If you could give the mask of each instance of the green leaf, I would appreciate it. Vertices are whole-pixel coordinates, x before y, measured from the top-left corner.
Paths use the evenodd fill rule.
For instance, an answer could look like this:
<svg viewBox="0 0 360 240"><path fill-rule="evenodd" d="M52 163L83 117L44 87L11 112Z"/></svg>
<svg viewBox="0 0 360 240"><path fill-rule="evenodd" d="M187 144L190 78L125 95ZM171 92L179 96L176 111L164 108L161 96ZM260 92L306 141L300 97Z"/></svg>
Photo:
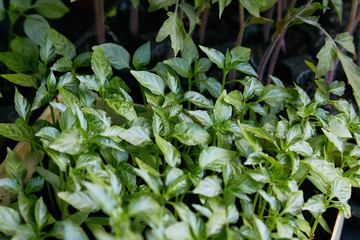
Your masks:
<svg viewBox="0 0 360 240"><path fill-rule="evenodd" d="M195 105L201 108L213 108L213 103L205 97L199 93L194 91L189 91L185 93L183 98L189 101Z"/></svg>
<svg viewBox="0 0 360 240"><path fill-rule="evenodd" d="M278 200L274 197L270 195L261 189L261 190L258 191L261 196L262 196L264 200L268 202L270 206L270 209L277 212L280 210L280 204Z"/></svg>
<svg viewBox="0 0 360 240"><path fill-rule="evenodd" d="M231 64L244 63L248 63L250 58L251 50L251 49L245 47L237 46L230 51L231 59Z"/></svg>
<svg viewBox="0 0 360 240"><path fill-rule="evenodd" d="M344 151L344 144L339 137L337 137L334 133L330 132L329 132L326 130L322 128L322 130L330 142L332 142L339 151L342 152Z"/></svg>
<svg viewBox="0 0 360 240"><path fill-rule="evenodd" d="M24 31L27 36L34 42L38 45L40 46L43 42L46 36L50 36L51 32L51 29L49 24L45 18L40 15L36 14L32 14L30 15L26 15L26 18L24 22ZM53 42L54 44L55 46L55 42Z"/></svg>
<svg viewBox="0 0 360 240"><path fill-rule="evenodd" d="M212 213L212 214L209 218L208 222L206 224L206 236L208 237L213 236L220 233L226 223L227 218L226 215L226 211L225 209L221 209Z"/></svg>
<svg viewBox="0 0 360 240"><path fill-rule="evenodd" d="M23 141L31 143L35 143L35 133L33 129L27 125L26 124L14 123L0 123L0 135L2 135L7 138L9 138L16 141Z"/></svg>
<svg viewBox="0 0 360 240"><path fill-rule="evenodd" d="M141 85L150 90L153 94L157 95L161 95L164 96L165 88L165 84L161 77L160 77L157 75L156 74L145 71L133 71L132 69L131 73L139 82Z"/></svg>
<svg viewBox="0 0 360 240"><path fill-rule="evenodd" d="M54 48L55 46L56 53L62 56L66 57L70 59L74 58L76 55L76 50L74 46L71 42L71 41L66 38L65 36L53 29L51 29L51 38Z"/></svg>
<svg viewBox="0 0 360 240"><path fill-rule="evenodd" d="M76 110L76 106L81 106L80 103L79 99L73 94L70 92L66 90L61 86L58 86L58 89L61 96L66 106L70 107L74 112Z"/></svg>
<svg viewBox="0 0 360 240"><path fill-rule="evenodd" d="M60 152L62 153L66 153L71 155L75 155L78 154L84 150L84 141L81 133L80 130L74 127L65 130L61 132L60 136L51 144L49 146L50 148Z"/></svg>
<svg viewBox="0 0 360 240"><path fill-rule="evenodd" d="M93 75L86 75L84 76L76 76L78 80L86 86L89 90L93 90L99 92L100 92L101 86L101 84L100 79L97 78Z"/></svg>
<svg viewBox="0 0 360 240"><path fill-rule="evenodd" d="M71 60L67 57L62 57L55 62L51 68L52 70L60 72L65 72L72 71L73 69L73 64Z"/></svg>
<svg viewBox="0 0 360 240"><path fill-rule="evenodd" d="M51 38L47 35L46 35L43 40L40 46L40 57L42 61L46 64L53 61L55 59L56 53L55 47L53 45Z"/></svg>
<svg viewBox="0 0 360 240"><path fill-rule="evenodd" d="M51 19L55 19L63 17L69 10L62 2L61 0L37 0L35 4L31 6L36 10L36 11L45 17Z"/></svg>
<svg viewBox="0 0 360 240"><path fill-rule="evenodd" d="M305 141L300 141L293 144L289 147L289 150L296 152L300 154L305 157L310 156L313 154L313 149L309 143Z"/></svg>
<svg viewBox="0 0 360 240"><path fill-rule="evenodd" d="M176 3L176 1L174 0L151 0L150 1L149 0L150 6L148 10L149 11L151 12L162 8L170 6Z"/></svg>
<svg viewBox="0 0 360 240"><path fill-rule="evenodd" d="M22 184L27 174L27 169L25 164L12 152L10 148L7 148L6 167L6 172L8 177L12 179L16 179L20 185L21 184Z"/></svg>
<svg viewBox="0 0 360 240"><path fill-rule="evenodd" d="M223 191L221 186L222 184L222 180L218 177L214 175L210 176L208 176L201 180L198 185L193 191L193 193L202 195L208 197L214 197L220 195Z"/></svg>
<svg viewBox="0 0 360 240"><path fill-rule="evenodd" d="M163 41L166 37L170 35L171 43L174 52L175 57L179 51L183 48L184 40L186 38L186 34L184 29L183 22L178 18L177 14L171 13L173 12L168 12L168 18L163 24L158 33L156 37L156 41L159 42ZM164 0L159 0L162 1Z"/></svg>
<svg viewBox="0 0 360 240"><path fill-rule="evenodd" d="M176 71L176 73L185 78L188 78L192 76L192 73L190 64L185 59L181 58L170 58L172 59L165 60L164 63L168 65Z"/></svg>
<svg viewBox="0 0 360 240"><path fill-rule="evenodd" d="M142 178L156 195L161 195L161 190L163 186L163 184L159 176L156 176L152 174L146 170L134 168L134 170L138 176Z"/></svg>
<svg viewBox="0 0 360 240"><path fill-rule="evenodd" d="M165 235L167 238L168 239L178 239L189 240L193 239L190 228L188 223L184 222L177 222L169 226L165 229Z"/></svg>
<svg viewBox="0 0 360 240"><path fill-rule="evenodd" d="M60 177L57 175L48 170L45 169L38 166L35 167L35 168L38 174L44 178L44 179L55 187L59 189L60 187Z"/></svg>
<svg viewBox="0 0 360 240"><path fill-rule="evenodd" d="M81 191L76 191L78 192L59 192L57 195L66 202L68 203L80 211L87 212L97 212L99 209L99 204L91 199L86 193Z"/></svg>
<svg viewBox="0 0 360 240"><path fill-rule="evenodd" d="M325 212L326 209L325 204L325 200L324 195L320 194L316 195L315 195L308 199L306 203L304 205L303 210L307 210L313 213L321 213Z"/></svg>
<svg viewBox="0 0 360 240"><path fill-rule="evenodd" d="M65 221L64 223L63 221L64 227L64 239L69 240L88 240L88 238L86 234L82 228L80 226L76 225L71 221Z"/></svg>
<svg viewBox="0 0 360 240"><path fill-rule="evenodd" d="M11 208L10 207L0 206L0 231L9 236L14 235L20 225L20 218L18 212Z"/></svg>
<svg viewBox="0 0 360 240"><path fill-rule="evenodd" d="M360 97L360 85L359 81L360 77L360 69L352 60L352 59L344 54L338 49L337 52L337 54L342 65L346 75L349 83L352 87L354 92L355 97L359 103Z"/></svg>
<svg viewBox="0 0 360 240"><path fill-rule="evenodd" d="M129 62L130 64L130 56L126 49L125 50L122 46L112 43L106 43L99 46L102 50L105 55L106 58L115 69L120 70L126 68L130 69ZM94 50L94 52L95 52L98 47L97 46Z"/></svg>
<svg viewBox="0 0 360 240"><path fill-rule="evenodd" d="M275 85L266 85L263 89L259 97L258 101L264 101L270 105L273 106L287 102L292 98L288 91L287 92L286 88L279 87Z"/></svg>
<svg viewBox="0 0 360 240"><path fill-rule="evenodd" d="M219 51L215 49L202 46L200 46L200 49L207 55L210 60L218 66L218 68L223 69L224 69L225 60L225 56Z"/></svg>
<svg viewBox="0 0 360 240"><path fill-rule="evenodd" d="M319 61L316 68L316 74L319 78L320 77L324 75L333 69L334 60L336 59L336 47L334 46L332 41L328 38L325 39L325 44L321 49L317 55L316 57L320 60Z"/></svg>
<svg viewBox="0 0 360 240"><path fill-rule="evenodd" d="M7 191L15 194L19 194L23 189L22 190L22 185L17 181L19 180L7 178L3 178L1 179L0 180L0 187L4 188Z"/></svg>
<svg viewBox="0 0 360 240"><path fill-rule="evenodd" d="M201 59L197 60L195 64L194 73L206 73L210 69L212 62L207 58L199 58Z"/></svg>
<svg viewBox="0 0 360 240"><path fill-rule="evenodd" d="M333 81L331 84L329 91L329 92L338 96L342 96L344 94L345 90L345 82L341 81Z"/></svg>
<svg viewBox="0 0 360 240"><path fill-rule="evenodd" d="M187 112L202 124L206 126L210 125L210 126L214 125L214 120L212 119L212 115L211 115L206 111L201 110L198 110L194 111L189 111Z"/></svg>
<svg viewBox="0 0 360 240"><path fill-rule="evenodd" d="M88 191L88 193L91 198L97 205L101 205L101 208L106 214L111 215L112 211L114 211L116 204L115 200L106 190L103 186L96 184L88 182L83 182L84 185Z"/></svg>
<svg viewBox="0 0 360 240"><path fill-rule="evenodd" d="M46 206L41 196L37 201L35 205L34 212L35 218L38 228L38 229L42 229L44 227L48 225L48 223L50 215Z"/></svg>
<svg viewBox="0 0 360 240"><path fill-rule="evenodd" d="M335 9L337 14L340 21L340 22L342 21L343 5L343 1L341 0L330 0L333 5Z"/></svg>
<svg viewBox="0 0 360 240"><path fill-rule="evenodd" d="M296 215L302 212L302 208L304 203L303 193L300 189L300 191L290 193L288 199L285 204L284 208L282 211L283 214L288 213L293 214L291 215Z"/></svg>
<svg viewBox="0 0 360 240"><path fill-rule="evenodd" d="M143 216L145 215L150 216L156 212L160 206L159 205L154 199L149 196L144 195L136 198L132 200L129 204L127 209L127 213L131 216L135 217L138 216Z"/></svg>
<svg viewBox="0 0 360 240"><path fill-rule="evenodd" d="M128 120L131 121L135 120L137 117L137 115L133 105L131 101L127 99L125 99L118 95L112 95L112 97L110 98L106 98L106 101L108 104L115 112L124 117Z"/></svg>
<svg viewBox="0 0 360 240"><path fill-rule="evenodd" d="M199 53L195 44L191 37L187 35L185 39L184 40L183 47L184 48L180 49L182 58L184 59L190 64L195 61L199 58ZM211 62L209 60L210 64L211 66Z"/></svg>
<svg viewBox="0 0 360 240"><path fill-rule="evenodd" d="M52 98L52 94L49 93L44 85L37 90L35 98L31 108L31 111L38 109L44 105L50 102L51 102Z"/></svg>
<svg viewBox="0 0 360 240"><path fill-rule="evenodd" d="M253 227L256 235L257 235L258 239L263 240L269 240L271 239L270 235L270 231L268 227L267 227L263 221L255 216L254 217L253 219L254 223Z"/></svg>
<svg viewBox="0 0 360 240"><path fill-rule="evenodd" d="M207 169L218 172L221 172L223 167L228 163L230 162L230 160L236 156L236 152L213 146L210 147L202 151L199 157L199 163L200 167L206 170Z"/></svg>
<svg viewBox="0 0 360 240"><path fill-rule="evenodd" d="M331 193L329 197L331 198L331 199L336 197L340 201L347 201L351 196L351 187L352 187L350 179L343 177L337 177L333 183L331 183Z"/></svg>
<svg viewBox="0 0 360 240"><path fill-rule="evenodd" d="M4 6L3 0L0 0L0 21L1 21L5 18L6 14L6 12Z"/></svg>
<svg viewBox="0 0 360 240"><path fill-rule="evenodd" d="M341 33L337 35L336 36L334 39L335 42L339 44L343 47L349 52L356 55L355 48L353 41L353 37L348 34L350 33L346 32L345 33Z"/></svg>
<svg viewBox="0 0 360 240"><path fill-rule="evenodd" d="M31 40L27 38L19 37L18 36L11 40L10 45L12 51L20 53L26 56L30 59L37 60L39 55L39 50L37 45Z"/></svg>
<svg viewBox="0 0 360 240"><path fill-rule="evenodd" d="M0 61L2 61L8 68L14 72L21 73L25 73L31 71L35 71L33 66L32 63L29 58L21 53L15 52L1 52L0 55ZM6 75L10 75L8 74L2 74L2 76Z"/></svg>
<svg viewBox="0 0 360 240"><path fill-rule="evenodd" d="M100 80L102 86L108 80L109 80L113 73L112 72L111 66L102 49L103 48L96 48L93 53L91 61L91 67L97 78Z"/></svg>
<svg viewBox="0 0 360 240"><path fill-rule="evenodd" d="M24 74L18 73L16 74L4 74L0 75L2 77L9 81L21 86L37 88L37 79L32 76Z"/></svg>
<svg viewBox="0 0 360 240"><path fill-rule="evenodd" d="M148 40L148 42L139 47L135 52L133 56L133 61L132 59L133 65L134 65L136 70L139 70L141 66L145 66L148 64L149 64L151 56L150 42Z"/></svg>
<svg viewBox="0 0 360 240"><path fill-rule="evenodd" d="M150 135L149 130L140 126L134 126L130 128L123 131L124 132L119 133L119 137L132 144L136 146L140 146L140 147L148 145L152 143L152 142L149 135Z"/></svg>
<svg viewBox="0 0 360 240"><path fill-rule="evenodd" d="M208 144L210 143L212 138L210 134L208 132L198 125L194 123L190 123L182 122L184 123L180 123L176 124L173 135L176 138L182 143L186 145L194 146L195 145L201 145Z"/></svg>
<svg viewBox="0 0 360 240"><path fill-rule="evenodd" d="M213 113L218 125L219 124L223 123L226 121L231 117L232 113L232 106L224 101L224 99L226 96L226 90L224 90L217 100L214 107L213 112Z"/></svg>
<svg viewBox="0 0 360 240"><path fill-rule="evenodd" d="M80 67L87 67L91 65L92 52L91 51L87 51L85 52L84 52L75 57L74 62L74 68L76 69Z"/></svg>
<svg viewBox="0 0 360 240"><path fill-rule="evenodd" d="M24 122L28 122L31 111L31 107L29 103L26 98L23 97L18 91L16 87L15 88L15 101L14 99L15 104L15 108L20 117L21 117L26 121Z"/></svg>
<svg viewBox="0 0 360 240"><path fill-rule="evenodd" d="M44 178L39 176L31 178L31 180L26 184L25 193L27 195L34 192L39 192L43 188L44 182Z"/></svg>
<svg viewBox="0 0 360 240"><path fill-rule="evenodd" d="M164 155L164 158L167 163L172 167L175 167L181 163L181 159L180 152L169 142L157 135L155 135L156 143L159 148Z"/></svg>
<svg viewBox="0 0 360 240"><path fill-rule="evenodd" d="M189 27L188 34L190 35L193 31L195 27L195 26L199 21L199 19L196 14L195 11L194 7L184 2L183 1L180 5L180 7L184 12L187 16L189 20Z"/></svg>

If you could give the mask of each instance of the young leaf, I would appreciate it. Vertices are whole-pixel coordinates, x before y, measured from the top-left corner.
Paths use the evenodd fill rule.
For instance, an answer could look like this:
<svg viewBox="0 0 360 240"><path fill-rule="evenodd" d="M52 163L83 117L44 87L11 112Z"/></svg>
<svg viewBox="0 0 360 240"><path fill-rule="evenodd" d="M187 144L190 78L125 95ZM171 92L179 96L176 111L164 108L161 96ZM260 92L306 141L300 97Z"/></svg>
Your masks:
<svg viewBox="0 0 360 240"><path fill-rule="evenodd" d="M61 132L60 136L51 144L49 146L50 148L60 152L62 153L66 153L71 155L75 155L78 154L84 150L84 141L81 133L79 129L74 127L65 130Z"/></svg>
<svg viewBox="0 0 360 240"><path fill-rule="evenodd" d="M206 112L208 111L197 110L195 111L189 111L187 112L202 124L205 126L211 125L210 126L214 125L214 121L211 117L213 116L208 114L210 113Z"/></svg>
<svg viewBox="0 0 360 240"><path fill-rule="evenodd" d="M52 99L52 94L48 92L47 88L43 85L41 86L40 86L36 93L36 95L33 104L31 108L31 111L35 110L50 102Z"/></svg>
<svg viewBox="0 0 360 240"><path fill-rule="evenodd" d="M1 179L0 180L0 187L1 187L10 192L15 194L19 194L23 189L22 190L22 185L17 181L19 180L7 178L3 178Z"/></svg>
<svg viewBox="0 0 360 240"><path fill-rule="evenodd" d="M133 56L133 60L132 61L134 66L136 70L140 70L141 65L142 66L147 66L145 65L149 64L151 56L150 42L147 42L138 48L135 52Z"/></svg>
<svg viewBox="0 0 360 240"><path fill-rule="evenodd" d="M34 42L38 45L40 46L43 42L45 38L46 35L50 36L51 34L51 29L49 24L45 18L40 15L36 14L29 14L31 15L26 15L26 18L24 22L24 31L27 36ZM55 41L54 44L55 46Z"/></svg>
<svg viewBox="0 0 360 240"><path fill-rule="evenodd" d="M59 189L60 187L60 177L57 175L48 170L45 169L38 166L35 167L35 168L38 174L43 177L46 181L53 185L55 188Z"/></svg>
<svg viewBox="0 0 360 240"><path fill-rule="evenodd" d="M171 43L174 50L174 55L176 56L179 51L183 48L183 42L186 37L186 34L183 26L183 22L178 18L177 14L171 13L173 12L168 12L168 18L163 24L158 33L156 37L156 41L159 42L163 41L166 37L170 35Z"/></svg>
<svg viewBox="0 0 360 240"><path fill-rule="evenodd" d="M226 121L231 117L232 113L232 109L231 105L230 105L224 101L224 99L226 96L226 91L225 89L217 100L215 104L215 106L213 110L214 116L218 124L224 123Z"/></svg>
<svg viewBox="0 0 360 240"><path fill-rule="evenodd" d="M351 58L344 54L338 49L337 52L337 54L342 65L346 75L349 83L352 87L354 92L355 97L359 103L360 97L360 89L359 85L360 73L360 68L353 62Z"/></svg>
<svg viewBox="0 0 360 240"><path fill-rule="evenodd" d="M229 163L231 159L235 157L236 153L236 152L212 146L202 151L199 157L199 163L201 168L206 169L213 170L211 171L221 172L223 167L228 163Z"/></svg>
<svg viewBox="0 0 360 240"><path fill-rule="evenodd" d="M79 192L59 192L57 195L62 199L80 211L87 212L95 212L99 210L99 204L91 199L85 192L77 191Z"/></svg>
<svg viewBox="0 0 360 240"><path fill-rule="evenodd" d="M177 222L169 226L165 229L165 235L167 238L168 239L178 239L189 240L193 239L192 237L190 228L188 223L184 222Z"/></svg>
<svg viewBox="0 0 360 240"><path fill-rule="evenodd" d="M347 178L341 177L337 177L333 183L331 183L331 193L329 197L332 198L338 198L339 201L347 201L351 196L351 181Z"/></svg>
<svg viewBox="0 0 360 240"><path fill-rule="evenodd" d="M118 95L112 95L112 97L110 98L106 98L106 101L108 104L115 112L124 117L128 120L131 121L135 120L137 117L137 115L133 105L132 102L127 99L125 99Z"/></svg>
<svg viewBox="0 0 360 240"><path fill-rule="evenodd" d="M206 224L206 233L207 237L213 236L220 233L222 229L226 222L226 210L224 209L223 209L213 212L208 221Z"/></svg>
<svg viewBox="0 0 360 240"><path fill-rule="evenodd" d="M188 123L184 122L182 123L178 123L175 127L173 135L177 139L184 144L192 146L196 145L200 145L209 144L211 141L211 136L208 132L198 125L194 123Z"/></svg>
<svg viewBox="0 0 360 240"><path fill-rule="evenodd" d="M326 38L325 40L325 44L321 49L317 55L316 57L320 60L319 61L316 68L316 74L319 78L320 77L324 75L328 72L333 69L333 65L334 61L336 58L336 47L335 47L330 39Z"/></svg>
<svg viewBox="0 0 360 240"><path fill-rule="evenodd" d="M59 59L55 62L51 68L52 70L60 72L65 72L72 71L73 69L73 64L71 60L71 59L66 56Z"/></svg>
<svg viewBox="0 0 360 240"><path fill-rule="evenodd" d="M306 203L304 205L303 210L307 210L314 213L321 213L325 212L326 209L325 204L325 200L324 195L320 194L316 195L315 195L308 199Z"/></svg>
<svg viewBox="0 0 360 240"><path fill-rule="evenodd" d="M268 227L266 226L262 220L255 216L254 217L254 230L258 238L258 239L263 240L269 240L271 239L270 235L270 231Z"/></svg>
<svg viewBox="0 0 360 240"><path fill-rule="evenodd" d="M218 68L223 69L224 69L225 60L225 56L219 51L215 49L210 48L202 46L200 46L200 49L207 55L210 60L218 66Z"/></svg>
<svg viewBox="0 0 360 240"><path fill-rule="evenodd" d="M283 214L288 213L290 213L294 215L301 213L304 201L303 194L304 193L300 190L296 192L291 192L288 199L282 212Z"/></svg>
<svg viewBox="0 0 360 240"><path fill-rule="evenodd" d="M109 80L113 73L112 72L111 66L102 49L103 48L96 48L93 53L91 61L91 67L97 78L100 80L102 86L108 80Z"/></svg>
<svg viewBox="0 0 360 240"><path fill-rule="evenodd" d="M159 148L164 155L164 158L167 163L172 167L175 167L181 163L181 157L179 151L169 142L157 135L155 135L156 143Z"/></svg>
<svg viewBox="0 0 360 240"><path fill-rule="evenodd" d="M87 67L91 65L92 52L91 51L87 51L85 52L84 52L75 57L74 62L74 69L76 69L80 67Z"/></svg>
<svg viewBox="0 0 360 240"><path fill-rule="evenodd" d="M335 42L339 44L343 47L349 52L353 54L356 54L355 49L354 43L353 41L353 37L348 34L350 33L346 32L345 33L341 33L337 35L336 36L334 39Z"/></svg>
<svg viewBox="0 0 360 240"><path fill-rule="evenodd" d="M199 58L199 54L196 46L191 37L187 35L185 39L184 40L183 47L184 48L180 49L182 58L184 59L190 64L195 61ZM211 66L211 63L209 59L210 64Z"/></svg>
<svg viewBox="0 0 360 240"><path fill-rule="evenodd" d="M44 182L44 178L39 176L31 178L31 180L26 184L25 193L27 195L34 192L38 192L43 188Z"/></svg>
<svg viewBox="0 0 360 240"><path fill-rule="evenodd" d="M12 51L20 53L26 56L30 59L32 59L37 60L39 56L39 51L38 47L33 41L28 38L22 37L18 37L17 35L10 43L10 47Z"/></svg>
<svg viewBox="0 0 360 240"><path fill-rule="evenodd" d="M53 29L51 29L51 39L57 53L58 54L62 56L66 57L70 59L74 58L76 55L76 50L74 46L65 36Z"/></svg>
<svg viewBox="0 0 360 240"><path fill-rule="evenodd" d="M189 91L185 93L183 98L189 101L195 105L201 108L213 108L213 103L205 97L199 93L194 91Z"/></svg>
<svg viewBox="0 0 360 240"><path fill-rule="evenodd" d="M39 13L43 16L50 19L55 19L60 18L68 12L69 10L62 2L61 0L37 0L35 4L32 7Z"/></svg>
<svg viewBox="0 0 360 240"><path fill-rule="evenodd" d="M7 149L6 168L6 172L8 177L12 179L16 179L18 182L18 183L22 184L27 174L27 169L25 164L8 148Z"/></svg>
<svg viewBox="0 0 360 240"><path fill-rule="evenodd" d="M101 87L102 83L101 83L99 78L97 78L93 75L87 75L83 76L76 76L79 81L85 85L88 89L93 90L99 92L100 92Z"/></svg>
<svg viewBox="0 0 360 240"><path fill-rule="evenodd" d="M192 73L190 64L185 59L181 58L173 58L166 60L163 62L173 68L176 72L176 73L185 78L187 78L191 77Z"/></svg>
<svg viewBox="0 0 360 240"><path fill-rule="evenodd" d="M26 98L23 97L18 91L16 87L15 88L15 101L14 99L15 104L15 108L20 117L21 117L26 121L24 122L28 122L31 111L31 107L29 103Z"/></svg>
<svg viewBox="0 0 360 240"><path fill-rule="evenodd" d="M138 126L134 126L120 133L119 132L119 137L132 144L138 146L145 146L151 144L152 142L149 136L150 134L148 129Z"/></svg>
<svg viewBox="0 0 360 240"><path fill-rule="evenodd" d="M102 50L105 55L106 58L111 64L115 69L120 70L126 68L130 69L129 63L130 61L130 56L126 49L125 50L122 46L112 43L106 43L99 46ZM94 52L95 52L98 47L94 47Z"/></svg>
<svg viewBox="0 0 360 240"><path fill-rule="evenodd" d="M145 71L133 71L132 69L131 73L139 82L141 85L150 90L153 94L157 95L161 95L164 96L165 88L165 84L161 77L160 77L157 75L156 74Z"/></svg>
<svg viewBox="0 0 360 240"><path fill-rule="evenodd" d="M190 5L184 2L183 1L180 5L181 10L182 9L189 19L190 24L189 25L189 29L188 33L190 36L195 27L195 26L199 21L199 19L196 14L194 8Z"/></svg>
<svg viewBox="0 0 360 240"><path fill-rule="evenodd" d="M342 152L344 151L344 144L339 137L338 137L333 133L326 130L322 128L322 130L330 142L332 142L339 151Z"/></svg>
<svg viewBox="0 0 360 240"><path fill-rule="evenodd" d="M208 176L201 180L198 185L193 191L193 193L202 195L208 197L214 197L220 195L223 191L221 186L222 182L222 180L218 177L214 175L210 176Z"/></svg>
<svg viewBox="0 0 360 240"><path fill-rule="evenodd" d="M161 190L163 186L163 184L159 176L156 176L149 172L147 170L134 168L134 170L138 176L142 178L156 195L161 195Z"/></svg>
<svg viewBox="0 0 360 240"><path fill-rule="evenodd" d="M40 57L41 59L45 64L46 65L51 62L55 59L56 53L55 47L54 47L50 37L47 34L44 38L44 39L40 46Z"/></svg>
<svg viewBox="0 0 360 240"><path fill-rule="evenodd" d="M48 225L50 223L48 223L50 215L46 206L41 196L37 201L35 205L34 212L36 222L39 230Z"/></svg>
<svg viewBox="0 0 360 240"><path fill-rule="evenodd" d="M64 223L63 221L64 227L64 239L69 240L77 240L81 239L82 240L87 240L89 239L84 231L80 226L76 225L71 221L65 221Z"/></svg>

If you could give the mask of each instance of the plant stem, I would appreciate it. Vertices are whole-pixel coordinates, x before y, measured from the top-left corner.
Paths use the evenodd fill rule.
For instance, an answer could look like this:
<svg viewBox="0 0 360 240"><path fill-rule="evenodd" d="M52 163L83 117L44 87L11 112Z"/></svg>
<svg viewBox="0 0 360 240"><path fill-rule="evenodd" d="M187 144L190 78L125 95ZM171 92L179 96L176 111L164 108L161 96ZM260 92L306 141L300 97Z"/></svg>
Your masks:
<svg viewBox="0 0 360 240"><path fill-rule="evenodd" d="M192 79L190 76L188 79L188 91L191 91L192 89ZM191 110L191 102L188 102L188 110Z"/></svg>
<svg viewBox="0 0 360 240"><path fill-rule="evenodd" d="M55 117L54 110L52 106L53 105L49 105L50 108L52 121L52 122L54 126L56 122Z"/></svg>
<svg viewBox="0 0 360 240"><path fill-rule="evenodd" d="M270 37L270 22L266 22L264 25L264 40L265 42L269 41ZM273 16L274 10L274 6L272 6L267 12L265 18L269 19Z"/></svg>
<svg viewBox="0 0 360 240"><path fill-rule="evenodd" d="M244 18L244 9L243 5L239 2L239 22L240 22L239 26L239 30L236 42L235 43L235 47L238 46L240 46L242 43L244 33L245 27L246 29ZM232 69L230 73L230 80L235 79L236 74L236 70Z"/></svg>
<svg viewBox="0 0 360 240"><path fill-rule="evenodd" d="M225 87L226 79L226 75L228 74L229 70L224 69L223 73L222 86L221 91L222 93Z"/></svg>
<svg viewBox="0 0 360 240"><path fill-rule="evenodd" d="M201 22L200 26L199 39L199 44L203 44L205 36L205 32L208 18L209 10L209 9L207 6L204 10L204 11ZM210 0L206 0L207 5L209 2L210 4Z"/></svg>
<svg viewBox="0 0 360 240"><path fill-rule="evenodd" d="M130 31L135 37L138 33L138 6L136 6L136 7L132 5L131 9L130 18Z"/></svg>
<svg viewBox="0 0 360 240"><path fill-rule="evenodd" d="M276 45L276 47L274 51L273 55L271 59L269 68L268 73L268 75L272 75L274 70L275 66L280 50L283 45L284 35L285 37L286 29L280 36L280 38ZM271 83L271 79L269 76L267 79L267 84L269 84Z"/></svg>
<svg viewBox="0 0 360 240"><path fill-rule="evenodd" d="M96 25L96 29L98 37L98 44L102 44L105 43L105 37L104 18L104 0L95 0L94 5L95 3L95 9Z"/></svg>

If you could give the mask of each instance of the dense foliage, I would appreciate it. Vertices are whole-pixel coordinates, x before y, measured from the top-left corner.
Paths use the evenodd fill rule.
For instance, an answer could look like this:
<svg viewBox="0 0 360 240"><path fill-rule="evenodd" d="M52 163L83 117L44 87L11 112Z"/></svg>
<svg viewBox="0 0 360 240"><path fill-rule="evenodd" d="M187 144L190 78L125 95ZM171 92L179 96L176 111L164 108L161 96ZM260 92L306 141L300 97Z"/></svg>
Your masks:
<svg viewBox="0 0 360 240"><path fill-rule="evenodd" d="M350 33L342 33L333 38L329 35L318 56L318 64L307 63L316 74L317 91L312 99L301 87L288 88L277 78L271 76L271 84L263 85L258 79L258 74L249 63L251 49L238 46L223 53L215 49L196 45L184 29L177 13L168 12L169 18L160 30L157 40L163 40L169 33L176 56L149 66L151 58L150 42L140 46L132 56L120 45L107 43L92 47L94 51L77 54L73 44L64 36L46 24L45 17L61 17L68 9L58 0L37 0L33 6L30 0L11 0L9 8L1 12L0 17L6 12L11 20L25 15L24 29L26 36L11 38L11 51L0 53L0 59L9 70L0 76L20 86L38 89L32 104L16 88L14 103L19 117L15 123L0 123L0 134L13 140L29 142L38 157L36 172L28 182L24 181L28 171L23 162L9 149L6 161L7 178L0 179L0 186L17 195L16 201L10 206L0 206L0 230L2 239L89 239L266 239L312 239L318 225L332 232L322 214L330 208L336 208L349 218L351 214L347 201L351 195L351 187L360 187L360 119L353 105L343 99L333 100L329 96L343 96L346 83L339 81L326 82L322 78L339 58L350 83L354 87L359 80L359 69L342 50L356 54ZM325 6L311 2L290 10L285 27L303 22L322 28L312 14ZM48 104L53 114L52 121L39 120L30 125L29 119L33 111ZM243 6L260 21L259 11L268 1L244 1ZM143 105L134 104L128 83L136 80L143 98ZM154 1L149 4L153 10L180 3L171 1ZM192 23L194 8L183 2L180 6ZM240 82L242 90L227 91L226 86L232 82ZM222 73L222 80L209 77L209 70L215 68ZM242 79L232 79L228 76L233 69L245 75ZM90 66L91 74L79 74L77 69ZM219 1L221 13L229 1ZM39 14L24 14L34 8ZM354 89L356 99L358 89Z"/></svg>

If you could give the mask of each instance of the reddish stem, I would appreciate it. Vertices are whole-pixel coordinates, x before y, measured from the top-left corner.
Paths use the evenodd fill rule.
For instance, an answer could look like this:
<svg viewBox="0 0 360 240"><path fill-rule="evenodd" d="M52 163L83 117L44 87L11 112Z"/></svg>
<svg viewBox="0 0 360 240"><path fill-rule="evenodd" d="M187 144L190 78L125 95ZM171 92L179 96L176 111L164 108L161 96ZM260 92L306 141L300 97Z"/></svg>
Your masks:
<svg viewBox="0 0 360 240"><path fill-rule="evenodd" d="M269 41L270 37L270 22L266 22L264 26L264 40L265 42ZM274 11L274 6L272 6L267 12L265 17L268 19L272 18Z"/></svg>
<svg viewBox="0 0 360 240"><path fill-rule="evenodd" d="M274 70L275 65L279 54L280 50L284 45L284 41L285 31L281 34L281 36L278 43L277 44L272 57L270 63L268 74L268 75L272 75ZM267 84L269 84L271 83L271 79L269 76L267 79Z"/></svg>
<svg viewBox="0 0 360 240"><path fill-rule="evenodd" d="M199 37L199 43L202 44L204 43L205 33L208 17L209 12L209 8L207 7L205 7L201 22ZM211 2L209 1L211 0L206 0L207 3Z"/></svg>
<svg viewBox="0 0 360 240"><path fill-rule="evenodd" d="M130 20L130 31L135 37L138 33L138 7L131 6L133 7L131 7Z"/></svg>
<svg viewBox="0 0 360 240"><path fill-rule="evenodd" d="M98 44L102 44L105 43L105 37L104 18L104 5L103 0L96 0L94 1L95 7L95 11L96 25L96 29L98 37Z"/></svg>
<svg viewBox="0 0 360 240"><path fill-rule="evenodd" d="M239 27L239 31L236 42L235 41L235 46L240 46L242 44L243 36L245 28L244 13L244 8L242 4L240 2L239 4L239 23L240 21ZM236 71L234 69L230 71L230 78L231 80L235 79L236 75ZM233 84L235 83L230 83Z"/></svg>

